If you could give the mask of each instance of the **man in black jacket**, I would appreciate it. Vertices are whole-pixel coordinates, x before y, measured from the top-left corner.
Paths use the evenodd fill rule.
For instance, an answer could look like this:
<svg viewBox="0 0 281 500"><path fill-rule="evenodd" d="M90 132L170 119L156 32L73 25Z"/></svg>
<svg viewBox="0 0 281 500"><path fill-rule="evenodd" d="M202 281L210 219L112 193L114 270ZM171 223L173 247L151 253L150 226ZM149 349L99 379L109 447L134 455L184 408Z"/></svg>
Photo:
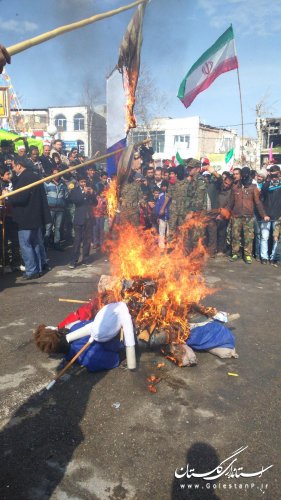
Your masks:
<svg viewBox="0 0 281 500"><path fill-rule="evenodd" d="M26 190L14 195L10 200L13 210L12 214L15 222L17 223L20 248L25 267L25 272L24 279L30 279L37 278L41 275L46 264L43 260L41 248L42 242L42 235L41 228L51 221L50 213L45 192L43 185L40 185L33 188ZM38 180L38 176L26 167L28 164L25 158L15 157L13 161L12 168L15 175L15 179L13 185L14 190L30 184Z"/></svg>
<svg viewBox="0 0 281 500"><path fill-rule="evenodd" d="M56 165L54 161L51 157L50 155L51 149L50 145L46 144L43 147L43 153L39 158L40 161L42 165L46 175L47 176L51 175L53 173L53 169Z"/></svg>
<svg viewBox="0 0 281 500"><path fill-rule="evenodd" d="M92 207L97 205L97 200L93 190L91 187L87 187L87 183L86 176L80 176L78 179L79 186L75 187L69 194L69 200L73 202L75 206L75 210L73 223L74 227L74 234L73 254L69 268L74 269L78 263L80 252L81 243L83 243L82 264L87 264L86 260L89 255L92 237L93 215L92 212Z"/></svg>

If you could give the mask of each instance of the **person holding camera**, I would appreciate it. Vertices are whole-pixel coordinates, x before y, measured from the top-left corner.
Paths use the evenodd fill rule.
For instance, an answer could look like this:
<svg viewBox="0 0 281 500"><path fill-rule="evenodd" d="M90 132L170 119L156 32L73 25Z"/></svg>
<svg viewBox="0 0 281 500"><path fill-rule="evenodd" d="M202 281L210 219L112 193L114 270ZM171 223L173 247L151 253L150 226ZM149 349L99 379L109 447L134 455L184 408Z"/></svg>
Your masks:
<svg viewBox="0 0 281 500"><path fill-rule="evenodd" d="M270 236L274 230L277 221L281 216L281 182L280 165L272 165L269 169L269 175L263 185L261 191L261 197L266 212L270 218L270 221L261 223L261 264L274 263L274 256L277 244L277 240L273 242L271 253L269 254L269 246Z"/></svg>
<svg viewBox="0 0 281 500"><path fill-rule="evenodd" d="M69 200L74 203L75 209L73 222L74 228L74 235L73 252L71 261L69 268L74 269L79 261L80 251L81 244L83 244L82 257L82 265L87 265L87 257L89 256L91 244L93 227L92 207L97 205L97 199L92 188L87 186L87 182L86 175L81 175L78 178L78 186L72 189L69 195Z"/></svg>

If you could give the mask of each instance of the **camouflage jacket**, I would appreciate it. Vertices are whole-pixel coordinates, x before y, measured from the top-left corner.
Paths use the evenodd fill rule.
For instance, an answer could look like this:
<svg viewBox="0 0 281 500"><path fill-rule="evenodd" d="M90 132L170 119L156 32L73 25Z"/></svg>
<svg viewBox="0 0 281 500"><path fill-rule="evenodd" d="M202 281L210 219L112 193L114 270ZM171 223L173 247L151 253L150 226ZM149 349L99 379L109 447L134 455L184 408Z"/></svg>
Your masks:
<svg viewBox="0 0 281 500"><path fill-rule="evenodd" d="M120 201L120 207L121 211L134 211L138 211L139 203L143 196L140 184L136 181L134 181L131 183L126 182L122 187L120 195L121 200Z"/></svg>
<svg viewBox="0 0 281 500"><path fill-rule="evenodd" d="M187 211L187 191L189 182L185 179L184 180L178 181L174 184L169 185L168 194L172 199L170 209L171 211L181 215L185 215Z"/></svg>
<svg viewBox="0 0 281 500"><path fill-rule="evenodd" d="M204 180L202 175L198 174L194 176L192 181L188 183L187 190L187 212L194 212L208 209L207 208L207 186Z"/></svg>

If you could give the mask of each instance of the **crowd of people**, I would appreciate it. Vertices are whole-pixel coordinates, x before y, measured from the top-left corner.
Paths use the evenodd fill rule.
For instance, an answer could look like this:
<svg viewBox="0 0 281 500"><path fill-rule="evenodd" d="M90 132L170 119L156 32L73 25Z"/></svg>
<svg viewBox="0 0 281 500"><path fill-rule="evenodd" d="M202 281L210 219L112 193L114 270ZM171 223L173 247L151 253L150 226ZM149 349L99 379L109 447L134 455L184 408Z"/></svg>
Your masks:
<svg viewBox="0 0 281 500"><path fill-rule="evenodd" d="M87 265L91 247L99 248L103 243L103 233L107 209L103 192L108 185L107 174L95 165L79 168L86 160L75 147L66 155L61 140L55 140L53 144L44 144L42 156L36 146L28 146L26 139L23 146L19 146L16 155L14 141L2 141L0 157L0 195L7 195L1 205L1 249L0 262L4 272L23 271L23 279L35 279L50 270L48 254L50 249L62 252L67 245L73 245L71 261L69 267L76 268L82 246L83 265ZM8 194L44 178L46 181L32 188L15 193L9 199ZM63 173L53 179L46 178L53 174L59 174ZM64 173L70 167L74 169L70 172Z"/></svg>
<svg viewBox="0 0 281 500"><path fill-rule="evenodd" d="M258 171L251 169L247 166L233 168L231 172L227 170L219 174L206 157L199 160L192 158L185 161L184 165L174 165L172 160L165 160L162 165L156 165L152 157L153 150L143 154L144 147L135 153L130 175L121 190L120 223L126 220L145 229L153 229L158 235L159 247L164 251L169 242L174 241L178 231L186 231L185 245L187 254L191 252L201 238L211 258L226 256L234 263L242 257L246 263L251 265L253 258L264 264L270 264L281 267L281 240L280 236L281 218L281 177L280 166L273 163ZM186 221L194 221L187 225Z"/></svg>
<svg viewBox="0 0 281 500"><path fill-rule="evenodd" d="M135 148L128 175L120 187L119 205L115 219L120 226L127 220L141 231L151 230L157 235L158 245L163 253L170 248L179 231L185 231L185 245L187 254L195 249L200 239L204 244L210 257L227 256L233 263L242 257L247 264L252 264L253 257L263 264L269 263L281 267L281 176L279 164L271 164L259 171L252 170L247 166L233 168L232 172L226 171L220 175L206 157L199 160L191 158L176 167L171 159L156 163L153 159L153 148L146 144ZM29 147L26 139L15 155L14 141L2 141L0 156L0 193L7 196L1 206L1 248L0 263L6 273L22 269L25 280L37 278L49 270L49 250L62 251L68 245L73 245L69 267L74 270L78 264L82 248L82 265L88 265L91 248L101 249L104 241L104 235L109 226L107 199L107 190L111 181L106 172L94 165L78 168L86 159L74 147L67 155L63 149L63 142L57 139L51 144L44 144L41 156L36 146ZM8 197L8 193L60 172L58 176L41 184ZM69 167L75 167L71 172L62 172Z"/></svg>

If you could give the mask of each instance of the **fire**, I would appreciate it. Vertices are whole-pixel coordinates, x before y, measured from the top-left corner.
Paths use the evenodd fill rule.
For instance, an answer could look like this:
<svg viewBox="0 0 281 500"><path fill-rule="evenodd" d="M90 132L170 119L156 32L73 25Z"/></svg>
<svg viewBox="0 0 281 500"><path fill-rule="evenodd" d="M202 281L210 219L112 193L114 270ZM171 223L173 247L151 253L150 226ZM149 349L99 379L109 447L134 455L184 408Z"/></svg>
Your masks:
<svg viewBox="0 0 281 500"><path fill-rule="evenodd" d="M201 271L206 258L205 248L200 240L196 248L187 256L185 250L186 231L200 222L192 220L182 226L179 236L170 245L164 254L158 247L158 237L151 231L144 231L129 224L124 224L116 229L117 238L107 242L112 275L122 280L124 284L122 294L123 298L127 303L134 320L138 334L144 338L152 336L154 331L166 336L166 343L184 343L189 335L189 313L191 305L196 304L213 291L206 287Z"/></svg>
<svg viewBox="0 0 281 500"><path fill-rule="evenodd" d="M111 222L114 219L118 205L117 186L117 180L115 177L110 183L109 187L105 192L105 196L107 200L108 206L108 215Z"/></svg>
<svg viewBox="0 0 281 500"><path fill-rule="evenodd" d="M138 73L132 69L130 73L130 79L127 70L124 70L123 75L123 82L124 88L126 95L126 133L132 128L136 128L137 124L136 123L136 119L134 115L133 110L135 103L135 91L138 77Z"/></svg>

